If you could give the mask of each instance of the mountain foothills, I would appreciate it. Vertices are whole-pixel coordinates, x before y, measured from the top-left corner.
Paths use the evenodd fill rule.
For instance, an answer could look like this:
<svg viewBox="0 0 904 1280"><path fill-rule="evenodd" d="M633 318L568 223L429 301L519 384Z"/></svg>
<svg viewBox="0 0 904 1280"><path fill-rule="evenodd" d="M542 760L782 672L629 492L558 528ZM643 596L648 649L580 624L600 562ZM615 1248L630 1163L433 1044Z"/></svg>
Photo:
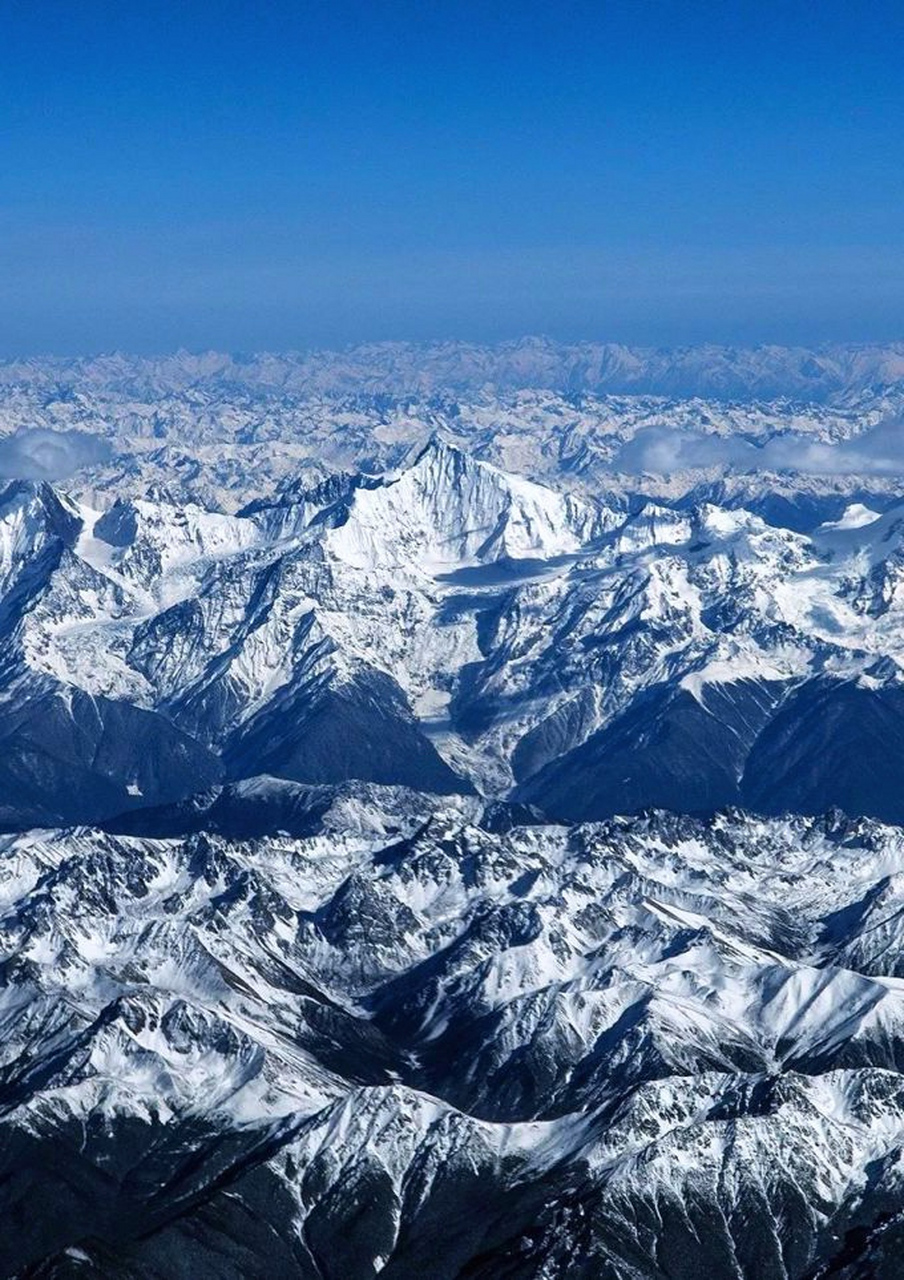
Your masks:
<svg viewBox="0 0 904 1280"><path fill-rule="evenodd" d="M904 396L904 348L661 352L529 342L498 349L374 347L332 356L21 362L0 373L0 529L0 1214L0 1276L168 1280L601 1277L605 1280L897 1280L904 1251L904 456L896 424Z"/></svg>

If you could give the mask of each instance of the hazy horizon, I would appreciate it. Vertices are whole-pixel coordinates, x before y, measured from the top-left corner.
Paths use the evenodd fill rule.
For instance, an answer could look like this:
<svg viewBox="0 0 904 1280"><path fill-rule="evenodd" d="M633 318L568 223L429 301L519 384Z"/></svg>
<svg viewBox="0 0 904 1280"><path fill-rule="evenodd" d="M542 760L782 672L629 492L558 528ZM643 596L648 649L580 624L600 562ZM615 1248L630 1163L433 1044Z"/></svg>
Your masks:
<svg viewBox="0 0 904 1280"><path fill-rule="evenodd" d="M372 338L332 344L314 342L296 345L237 348L183 344L157 348L119 347L22 351L0 351L0 363L8 365L22 361L71 362L119 358L142 361L167 360L182 356L200 359L205 356L216 356L238 361L252 361L268 356L280 358L308 358L340 356L378 347L430 351L459 346L490 352L537 344L561 349L608 348L655 354L671 354L708 350L726 352L777 352L828 353L842 351L890 350L904 347L904 329L885 339L848 340L844 338L817 342L786 342L768 339L746 342L732 342L703 339L682 343L634 342L585 334L566 339L529 331L489 341L443 334L434 338Z"/></svg>

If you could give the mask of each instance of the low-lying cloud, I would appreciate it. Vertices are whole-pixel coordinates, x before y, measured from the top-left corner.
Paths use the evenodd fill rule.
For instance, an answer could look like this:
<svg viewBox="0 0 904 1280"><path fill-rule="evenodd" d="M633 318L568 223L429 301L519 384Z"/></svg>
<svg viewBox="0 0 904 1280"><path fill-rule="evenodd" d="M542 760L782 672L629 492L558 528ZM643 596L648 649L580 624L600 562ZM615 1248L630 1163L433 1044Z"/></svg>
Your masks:
<svg viewBox="0 0 904 1280"><path fill-rule="evenodd" d="M739 435L728 436L658 427L644 429L622 447L614 461L615 469L622 472L663 475L684 471L717 468L727 471L746 472L754 471L791 472L814 475L904 475L904 425L896 422L883 424L856 437L835 443L826 443L801 434L788 434L774 437L761 444Z"/></svg>
<svg viewBox="0 0 904 1280"><path fill-rule="evenodd" d="M44 428L23 428L10 435L0 438L0 477L7 479L21 479L54 481L66 478L82 468L106 461L111 455L111 445L102 437L78 430L56 431Z"/></svg>

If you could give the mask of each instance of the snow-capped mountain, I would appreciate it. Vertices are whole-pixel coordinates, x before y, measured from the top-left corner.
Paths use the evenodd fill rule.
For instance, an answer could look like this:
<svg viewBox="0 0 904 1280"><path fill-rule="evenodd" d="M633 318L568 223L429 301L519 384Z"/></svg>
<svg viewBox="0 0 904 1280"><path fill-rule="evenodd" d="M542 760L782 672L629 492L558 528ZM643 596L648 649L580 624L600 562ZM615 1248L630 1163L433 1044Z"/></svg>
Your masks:
<svg viewBox="0 0 904 1280"><path fill-rule="evenodd" d="M809 1280L901 1274L904 834L904 775L904 509L894 489L790 497L736 474L650 496L619 484L540 483L463 449L456 433L438 432L378 465L340 473L319 462L228 512L178 481L92 498L80 482L13 481L0 495L0 1165L0 1275L236 1278L410 1277Z"/></svg>
<svg viewBox="0 0 904 1280"><path fill-rule="evenodd" d="M3 1053L0 1068L0 1201L7 1224L0 1247L3 1274L220 1277L511 1276L673 1277L701 1273L745 1278L900 1274L904 1020L901 935L904 840L899 830L839 818L760 821L732 813L707 822L661 814L582 827L510 826L476 804L358 786L336 790L311 834L234 842L215 835L147 839L78 831L7 836L0 865Z"/></svg>
<svg viewBox="0 0 904 1280"><path fill-rule="evenodd" d="M109 820L125 810L171 803L219 782L268 774L311 785L354 779L527 803L560 820L591 819L658 806L705 813L731 803L766 812L821 812L833 805L893 822L904 819L903 579L904 507L879 513L860 506L806 534L769 524L753 512L703 504L625 506L555 490L503 473L435 437L391 474L334 477L312 489L296 488L230 516L157 497L117 502L99 514L44 485L14 484L0 505L4 709L0 807L6 825Z"/></svg>
<svg viewBox="0 0 904 1280"><path fill-rule="evenodd" d="M708 344L675 348L656 348L587 341L568 344L541 337L527 337L491 346L451 340L425 344L393 342L363 344L340 351L271 352L237 355L214 351L196 353L181 351L158 357L136 357L123 352L74 358L25 358L0 364L0 382L23 396L32 385L54 393L60 405L88 387L111 396L160 397L170 391L216 384L228 386L240 411L243 392L256 387L290 393L411 395L470 391L485 385L501 390L549 388L574 391L653 394L686 397L703 395L740 400L781 396L802 400L817 400L865 388L888 387L904 379L903 343L792 347L770 344L749 347Z"/></svg>

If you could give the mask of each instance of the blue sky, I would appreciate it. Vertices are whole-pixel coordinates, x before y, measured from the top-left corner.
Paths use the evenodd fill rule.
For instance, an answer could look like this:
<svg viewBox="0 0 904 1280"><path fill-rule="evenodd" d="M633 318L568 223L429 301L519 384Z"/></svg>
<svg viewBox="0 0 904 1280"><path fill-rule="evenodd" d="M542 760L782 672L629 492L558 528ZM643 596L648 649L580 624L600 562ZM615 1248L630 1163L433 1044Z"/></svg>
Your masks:
<svg viewBox="0 0 904 1280"><path fill-rule="evenodd" d="M647 343L874 340L904 337L904 5L887 3L600 0L306 2L5 0L0 19L0 355L126 349L307 347L392 338L500 340L530 333Z"/></svg>

